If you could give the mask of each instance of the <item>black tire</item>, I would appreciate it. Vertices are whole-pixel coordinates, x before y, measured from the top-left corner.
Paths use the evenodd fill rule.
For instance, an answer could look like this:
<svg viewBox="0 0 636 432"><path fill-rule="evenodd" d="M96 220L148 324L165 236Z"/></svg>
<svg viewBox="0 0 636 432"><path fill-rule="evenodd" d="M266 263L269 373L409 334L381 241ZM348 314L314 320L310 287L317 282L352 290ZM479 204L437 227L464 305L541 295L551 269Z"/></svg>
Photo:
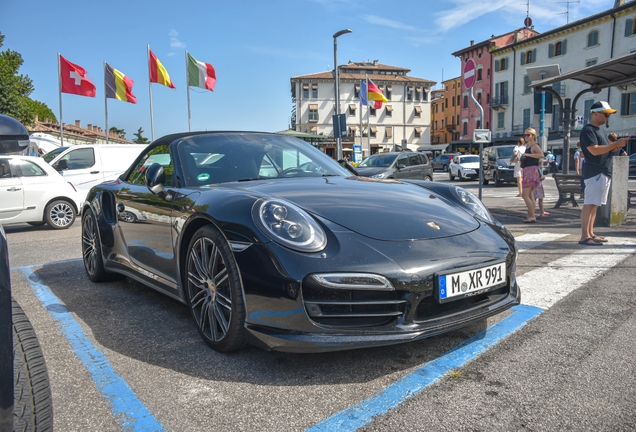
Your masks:
<svg viewBox="0 0 636 432"><path fill-rule="evenodd" d="M445 164L443 166L443 170L444 172L448 172L449 170L449 166Z"/></svg>
<svg viewBox="0 0 636 432"><path fill-rule="evenodd" d="M499 187L502 186L502 182L500 180L498 172L495 172L494 175L494 185L495 187Z"/></svg>
<svg viewBox="0 0 636 432"><path fill-rule="evenodd" d="M241 348L246 345L244 325L245 319L245 307L242 288L236 263L231 249L227 241L217 228L211 225L207 225L198 230L193 237L188 248L186 268L187 274L183 277L189 307L197 326L200 335L209 346L220 352L230 352Z"/></svg>
<svg viewBox="0 0 636 432"><path fill-rule="evenodd" d="M27 222L28 225L29 223L29 225L37 227L45 225L46 222Z"/></svg>
<svg viewBox="0 0 636 432"><path fill-rule="evenodd" d="M485 174L483 176L482 183L483 185L487 185L489 184L489 180L487 180Z"/></svg>
<svg viewBox="0 0 636 432"><path fill-rule="evenodd" d="M82 217L82 251L84 267L89 279L94 282L101 282L122 279L126 276L115 273L109 272L104 269L102 250L97 225L97 221L93 211L89 209L85 211Z"/></svg>
<svg viewBox="0 0 636 432"><path fill-rule="evenodd" d="M452 173L452 171L450 170L447 172L449 173L449 177L450 181L453 181L455 177Z"/></svg>
<svg viewBox="0 0 636 432"><path fill-rule="evenodd" d="M22 309L16 301L12 299L14 368L14 396L13 431L53 431L53 413L50 383L43 354L33 327Z"/></svg>
<svg viewBox="0 0 636 432"><path fill-rule="evenodd" d="M62 200L57 200L48 204L45 209L44 218L45 222L53 229L67 229L74 223L76 216L76 212L73 206L69 202Z"/></svg>
<svg viewBox="0 0 636 432"><path fill-rule="evenodd" d="M425 175L427 176L424 176L423 180L426 181L431 181L433 180L431 176Z"/></svg>

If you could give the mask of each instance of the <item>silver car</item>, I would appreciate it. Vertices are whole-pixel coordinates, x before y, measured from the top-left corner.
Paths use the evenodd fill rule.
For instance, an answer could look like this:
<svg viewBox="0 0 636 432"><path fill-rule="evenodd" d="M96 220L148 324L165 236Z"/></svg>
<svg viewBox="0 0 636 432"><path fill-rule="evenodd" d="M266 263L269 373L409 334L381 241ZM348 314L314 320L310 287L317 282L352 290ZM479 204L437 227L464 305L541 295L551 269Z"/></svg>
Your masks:
<svg viewBox="0 0 636 432"><path fill-rule="evenodd" d="M380 153L372 155L363 161L357 168L359 175L379 179L417 179L421 180L432 181L433 173L430 162L425 154L417 152L390 152L386 153Z"/></svg>

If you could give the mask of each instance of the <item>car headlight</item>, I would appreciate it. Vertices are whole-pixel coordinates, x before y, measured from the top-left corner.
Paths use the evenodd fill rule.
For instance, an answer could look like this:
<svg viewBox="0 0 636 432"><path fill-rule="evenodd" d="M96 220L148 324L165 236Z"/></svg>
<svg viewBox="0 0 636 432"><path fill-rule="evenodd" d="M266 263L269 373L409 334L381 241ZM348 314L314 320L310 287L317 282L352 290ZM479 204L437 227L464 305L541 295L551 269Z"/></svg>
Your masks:
<svg viewBox="0 0 636 432"><path fill-rule="evenodd" d="M371 176L371 178L382 179L386 177L387 173L381 173L379 174L378 174Z"/></svg>
<svg viewBox="0 0 636 432"><path fill-rule="evenodd" d="M484 205L474 194L467 190L463 188L459 187L454 187L452 190L454 194L459 200L463 204L468 208L468 210L480 218L490 223L495 223L494 219L490 213Z"/></svg>
<svg viewBox="0 0 636 432"><path fill-rule="evenodd" d="M252 217L257 226L262 229L264 233L278 243L291 249L303 252L317 252L325 248L327 241L325 232L309 214L297 206L287 201L278 199L259 199L252 208Z"/></svg>

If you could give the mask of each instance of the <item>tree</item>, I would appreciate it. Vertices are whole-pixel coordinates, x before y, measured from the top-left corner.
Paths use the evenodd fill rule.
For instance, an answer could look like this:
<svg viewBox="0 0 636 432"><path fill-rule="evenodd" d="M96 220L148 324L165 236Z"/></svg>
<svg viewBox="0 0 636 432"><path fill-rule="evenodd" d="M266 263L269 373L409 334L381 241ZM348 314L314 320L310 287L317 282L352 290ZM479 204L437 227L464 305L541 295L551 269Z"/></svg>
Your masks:
<svg viewBox="0 0 636 432"><path fill-rule="evenodd" d="M125 136L125 130L117 128L118 127L112 127L108 130L111 132L115 132L120 138Z"/></svg>
<svg viewBox="0 0 636 432"><path fill-rule="evenodd" d="M29 125L33 124L34 116L41 113L48 118L54 119L55 117L52 112L45 104L33 100L29 97L34 89L32 81L28 76L19 74L19 70L23 63L22 57L18 52L10 50L0 51L0 113L14 117L23 123ZM5 35L0 33L0 48L3 46Z"/></svg>
<svg viewBox="0 0 636 432"><path fill-rule="evenodd" d="M142 136L143 131L144 130L140 127L136 133L134 133L135 140L134 138L133 141L133 142L139 144L145 144L149 143L149 140L145 137Z"/></svg>
<svg viewBox="0 0 636 432"><path fill-rule="evenodd" d="M31 107L35 117L36 114L41 122L44 118L54 122L58 120L52 110L45 104L39 101L31 100Z"/></svg>

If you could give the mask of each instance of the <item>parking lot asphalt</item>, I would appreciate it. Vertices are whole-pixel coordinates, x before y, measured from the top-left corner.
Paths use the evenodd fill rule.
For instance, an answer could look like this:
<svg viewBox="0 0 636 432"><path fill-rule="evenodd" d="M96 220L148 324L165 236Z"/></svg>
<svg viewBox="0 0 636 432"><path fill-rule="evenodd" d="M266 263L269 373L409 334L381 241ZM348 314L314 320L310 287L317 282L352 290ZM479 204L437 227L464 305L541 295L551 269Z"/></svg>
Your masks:
<svg viewBox="0 0 636 432"><path fill-rule="evenodd" d="M483 188L483 201L491 211L518 238L520 249L517 272L520 280L525 311L537 311L536 315L485 349L477 352L477 345L484 343L517 312L508 312L460 330L410 344L337 353L308 355L273 353L252 347L230 355L215 353L201 342L186 307L131 280L96 285L87 280L82 266L79 222L65 232L21 225L7 226L14 295L30 317L42 344L52 382L56 430L73 431L168 430L335 430L330 426L338 423L340 430L634 430L636 406L636 349L632 336L636 330L636 301L633 295L635 258L636 210L629 210L626 225L597 228L598 233L610 237L614 246L599 250L578 246L581 207L564 206L553 210L556 189L549 179L545 182L547 217L534 224L522 224L526 209L514 186ZM462 363L448 362L447 356L463 352L462 345L476 354ZM477 194L477 182L454 182ZM122 380L114 390L104 389L113 376ZM88 341L83 355L76 341ZM53 297L41 299L46 288ZM436 173L436 180L449 181L443 175ZM95 364L99 372L113 371L96 377Z"/></svg>

